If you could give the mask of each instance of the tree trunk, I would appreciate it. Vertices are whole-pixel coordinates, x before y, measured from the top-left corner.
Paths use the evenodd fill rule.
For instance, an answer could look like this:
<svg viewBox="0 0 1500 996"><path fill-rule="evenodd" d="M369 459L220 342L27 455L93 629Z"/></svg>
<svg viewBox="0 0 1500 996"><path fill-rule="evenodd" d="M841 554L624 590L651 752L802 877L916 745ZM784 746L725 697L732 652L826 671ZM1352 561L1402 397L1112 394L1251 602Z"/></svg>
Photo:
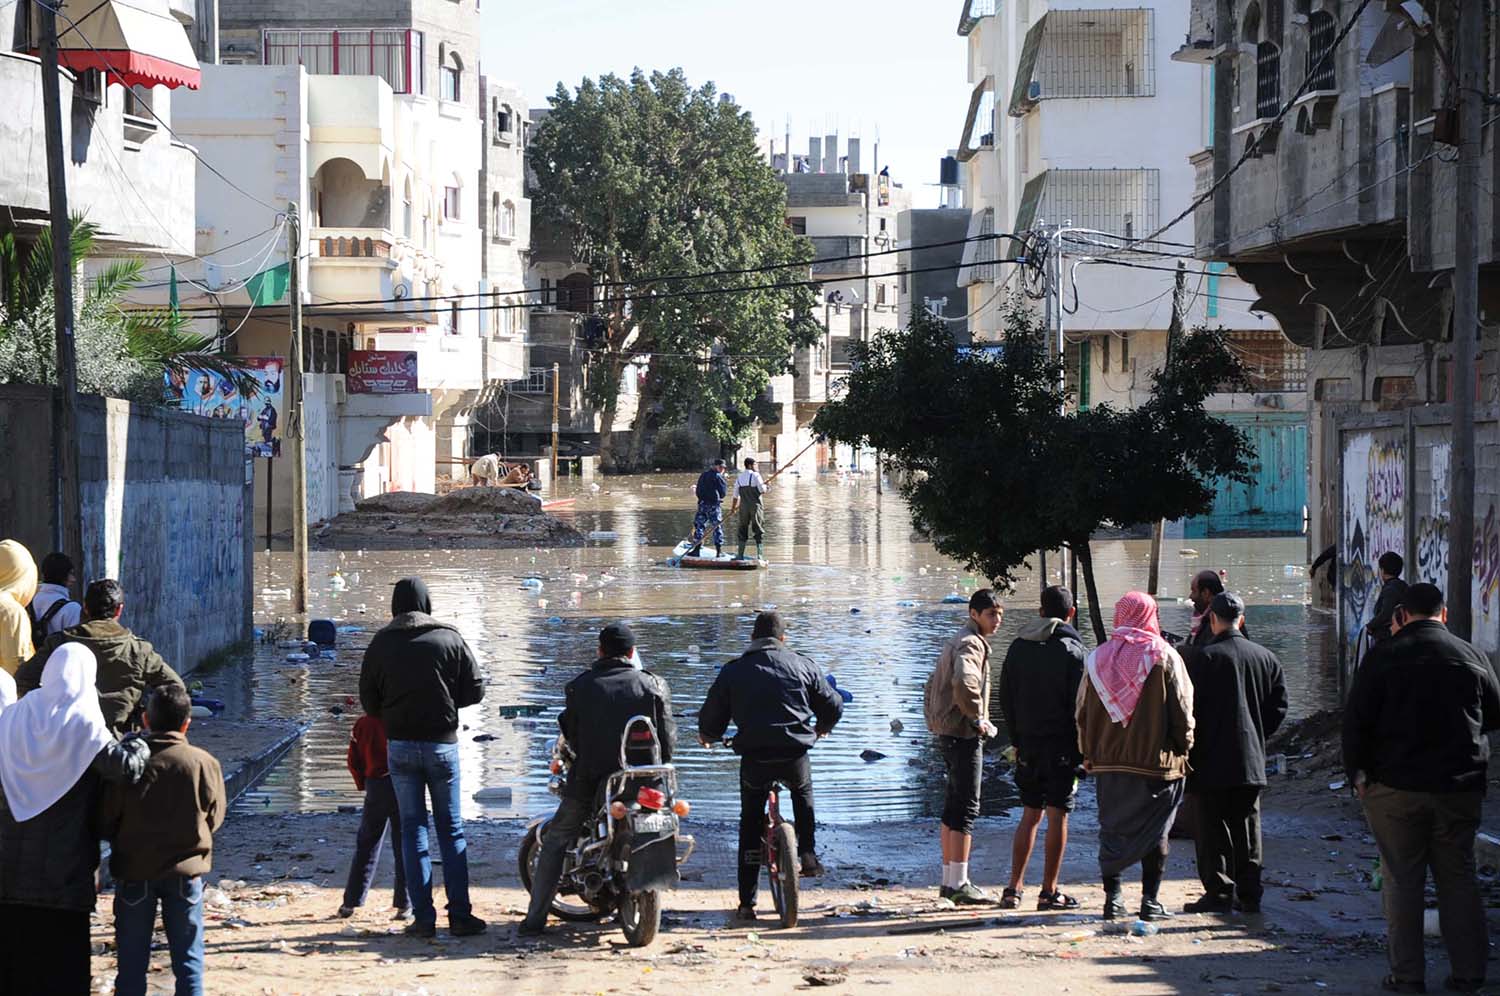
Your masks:
<svg viewBox="0 0 1500 996"><path fill-rule="evenodd" d="M613 391L608 393L600 413L600 441L598 454L601 468L608 471L618 471L615 454L615 443L613 427L618 407L618 391ZM618 364L611 358L606 367L607 374L617 368ZM615 374L616 382L619 374Z"/></svg>
<svg viewBox="0 0 1500 996"><path fill-rule="evenodd" d="M1103 645L1107 638L1107 634L1098 594L1088 538L1074 539L1070 545L1082 568L1087 595L1089 611L1097 644Z"/></svg>
<svg viewBox="0 0 1500 996"><path fill-rule="evenodd" d="M629 471L636 472L644 469L646 462L646 445L650 438L655 405L660 393L660 378L648 364L645 381L637 396L638 404L625 454L620 462Z"/></svg>

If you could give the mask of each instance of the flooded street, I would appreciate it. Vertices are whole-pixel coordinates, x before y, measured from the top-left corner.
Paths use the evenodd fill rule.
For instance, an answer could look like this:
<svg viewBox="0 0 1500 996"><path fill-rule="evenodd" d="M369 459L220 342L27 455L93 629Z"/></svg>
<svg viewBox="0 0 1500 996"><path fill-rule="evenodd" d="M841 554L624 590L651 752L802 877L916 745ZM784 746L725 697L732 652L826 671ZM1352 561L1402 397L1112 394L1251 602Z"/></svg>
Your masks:
<svg viewBox="0 0 1500 996"><path fill-rule="evenodd" d="M766 557L773 567L754 573L684 571L664 565L672 547L689 533L693 514L691 475L610 477L591 485L567 482L562 493L578 497L572 516L580 531L612 531L615 542L576 549L312 553L311 615L346 626L335 660L286 661L288 651L258 643L252 668L234 664L195 676L239 718L292 717L311 723L306 737L241 806L267 811L324 811L361 802L343 765L349 729L358 713L358 677L362 648L388 616L391 585L400 576L420 574L431 588L435 615L458 626L473 647L487 675L485 701L463 713L460 737L468 815L527 816L551 810L546 767L563 685L595 657L597 632L605 622L624 618L634 627L646 665L669 680L678 717L683 791L703 818L730 819L738 815L736 760L725 751L708 752L696 745L696 711L720 664L742 652L756 610L774 607L787 618L790 645L814 659L854 696L837 731L813 753L820 819L832 823L927 816L940 809L941 780L922 718L922 687L940 645L964 620L964 607L941 602L982 583L914 536L904 504L893 491L877 496L873 480L787 475L778 479L768 500ZM1192 573L1209 566L1228 570L1230 587L1246 596L1253 635L1280 655L1287 671L1293 719L1336 702L1330 616L1309 610L1303 539L1167 540L1162 559L1163 625L1185 633L1190 609L1177 601ZM1145 541L1100 541L1093 547L1102 599L1107 607L1124 591L1145 585L1147 546ZM263 628L288 615L288 553L259 554L256 563L256 623ZM995 643L997 668L1011 636L1034 611L1039 579L1026 577L1007 601L1007 619ZM1012 805L1008 779L990 778L985 809L991 813ZM483 806L471 798L482 787L509 787L510 802ZM501 708L516 705L540 706L540 715L502 718ZM889 756L868 764L859 755L868 748ZM330 582L337 568L348 588Z"/></svg>

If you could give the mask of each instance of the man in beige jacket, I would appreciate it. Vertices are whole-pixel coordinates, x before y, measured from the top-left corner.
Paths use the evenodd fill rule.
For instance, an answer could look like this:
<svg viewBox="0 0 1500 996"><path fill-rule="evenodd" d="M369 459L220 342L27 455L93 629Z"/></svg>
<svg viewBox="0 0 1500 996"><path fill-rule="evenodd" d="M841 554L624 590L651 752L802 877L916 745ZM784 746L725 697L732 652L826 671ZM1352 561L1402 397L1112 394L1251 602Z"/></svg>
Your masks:
<svg viewBox="0 0 1500 996"><path fill-rule="evenodd" d="M1004 611L994 591L983 588L970 597L968 619L962 630L945 643L936 667L924 690L924 712L928 729L936 738L948 772L941 830L943 874L939 897L964 905L989 902L988 897L968 880L968 867L974 825L980 810L983 740L995 736L996 728L989 720L990 673L988 640L1000 626Z"/></svg>

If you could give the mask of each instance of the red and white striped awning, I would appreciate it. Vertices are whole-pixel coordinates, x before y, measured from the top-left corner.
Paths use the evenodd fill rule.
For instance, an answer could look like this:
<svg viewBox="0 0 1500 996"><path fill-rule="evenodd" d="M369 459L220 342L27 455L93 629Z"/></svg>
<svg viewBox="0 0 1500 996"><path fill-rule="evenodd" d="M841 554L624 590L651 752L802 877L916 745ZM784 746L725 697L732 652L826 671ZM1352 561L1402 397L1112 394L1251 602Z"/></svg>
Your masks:
<svg viewBox="0 0 1500 996"><path fill-rule="evenodd" d="M60 64L76 72L99 70L106 74L106 82L134 85L199 88L201 76L198 62L183 25L170 14L164 0L66 0L58 6L57 24Z"/></svg>

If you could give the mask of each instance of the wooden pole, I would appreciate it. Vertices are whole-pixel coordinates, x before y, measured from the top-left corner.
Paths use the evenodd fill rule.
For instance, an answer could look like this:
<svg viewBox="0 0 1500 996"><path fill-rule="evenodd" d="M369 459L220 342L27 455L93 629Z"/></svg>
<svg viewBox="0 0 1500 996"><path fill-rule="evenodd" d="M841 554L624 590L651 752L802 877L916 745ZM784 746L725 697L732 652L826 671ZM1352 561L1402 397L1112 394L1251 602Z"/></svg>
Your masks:
<svg viewBox="0 0 1500 996"><path fill-rule="evenodd" d="M1474 399L1476 379L1476 340L1479 334L1479 192L1486 49L1490 35L1485 29L1485 4L1472 0L1461 2L1456 43L1459 67L1458 110L1459 143L1455 198L1455 266L1454 270L1452 448L1450 479L1449 560L1447 583L1448 626L1457 637L1472 639L1472 562L1475 492L1475 444Z"/></svg>
<svg viewBox="0 0 1500 996"><path fill-rule="evenodd" d="M1152 526L1147 593L1155 597L1159 592L1160 569L1164 528L1164 520L1157 520Z"/></svg>
<svg viewBox="0 0 1500 996"><path fill-rule="evenodd" d="M551 473L554 484L560 475L559 432L560 364L554 363L552 367L552 411L551 434Z"/></svg>
<svg viewBox="0 0 1500 996"><path fill-rule="evenodd" d="M1184 320L1185 280L1186 274L1185 265L1179 260L1175 277L1171 318L1169 324L1166 352L1166 362L1170 364L1175 351L1177 342L1183 331ZM1154 597L1158 594L1160 585L1160 570L1165 521L1158 519L1152 526L1147 592Z"/></svg>
<svg viewBox="0 0 1500 996"><path fill-rule="evenodd" d="M55 9L47 3L38 3L45 135L49 194L57 387L53 395L53 413L51 438L53 479L52 540L54 549L67 553L86 578L106 568L103 564L88 566L83 558L76 358L73 293L73 261L71 255L71 223L68 211Z"/></svg>
<svg viewBox="0 0 1500 996"><path fill-rule="evenodd" d="M288 440L290 444L292 465L292 544L294 559L292 586L293 612L299 615L307 612L308 556L306 463L302 345L302 308L300 282L301 229L295 200L288 203L287 248L289 271L290 331L287 384L289 396Z"/></svg>
<svg viewBox="0 0 1500 996"><path fill-rule="evenodd" d="M273 503L274 457L266 457L266 496L265 525L265 549L268 554L272 551L273 517Z"/></svg>

